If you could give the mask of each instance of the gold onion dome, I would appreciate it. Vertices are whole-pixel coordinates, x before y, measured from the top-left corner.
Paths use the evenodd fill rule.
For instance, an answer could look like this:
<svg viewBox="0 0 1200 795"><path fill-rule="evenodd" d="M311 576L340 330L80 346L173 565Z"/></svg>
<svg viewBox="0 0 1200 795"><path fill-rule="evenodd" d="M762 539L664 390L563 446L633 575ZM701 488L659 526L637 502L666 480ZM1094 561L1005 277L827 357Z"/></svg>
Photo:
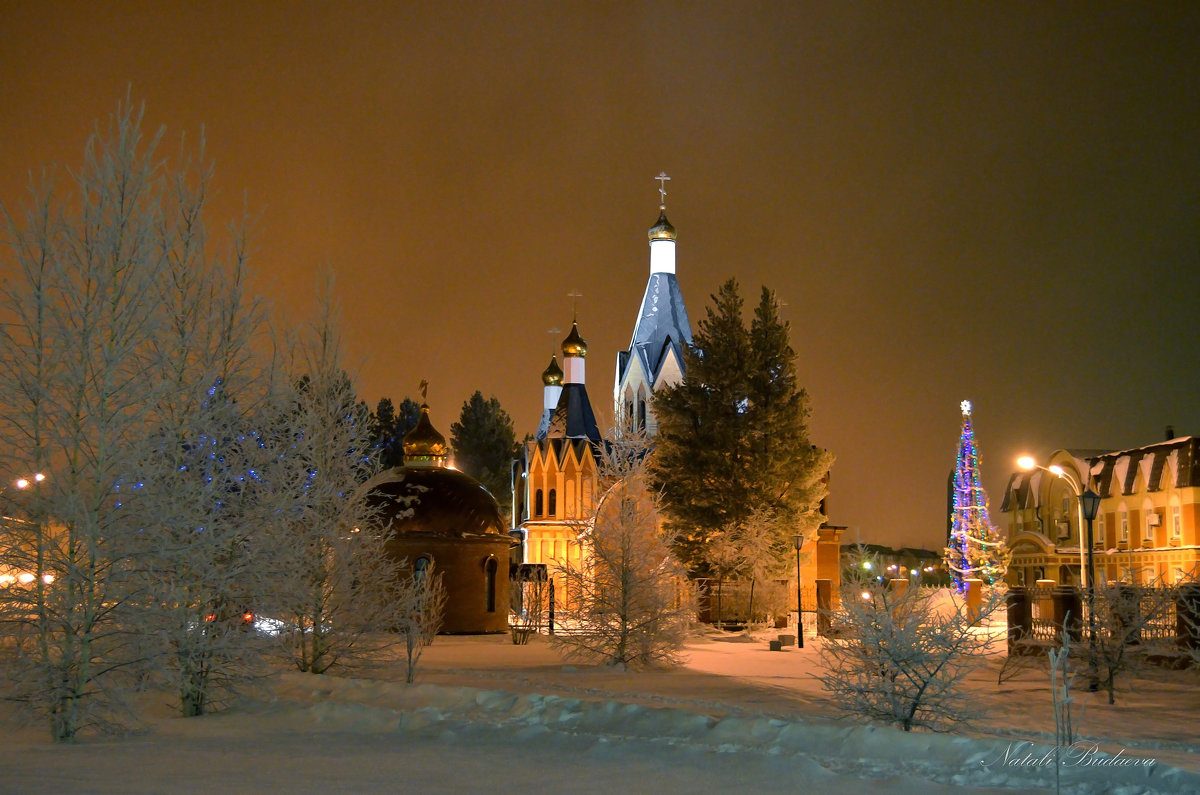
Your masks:
<svg viewBox="0 0 1200 795"><path fill-rule="evenodd" d="M587 353L587 345L585 341L578 332L577 322L573 322L572 330L562 344L562 351L565 357L586 357Z"/></svg>
<svg viewBox="0 0 1200 795"><path fill-rule="evenodd" d="M403 451L406 459L420 459L443 458L447 455L447 449L446 439L433 426L429 418L429 405L424 402L421 406L421 415L417 424L403 439Z"/></svg>
<svg viewBox="0 0 1200 795"><path fill-rule="evenodd" d="M663 240L676 241L676 231L667 218L665 211L665 207L660 207L660 214L656 223L648 231L648 237L650 241Z"/></svg>
<svg viewBox="0 0 1200 795"><path fill-rule="evenodd" d="M552 355L551 362L542 375L542 379L545 386L561 386L564 378L564 373L558 364L556 356Z"/></svg>

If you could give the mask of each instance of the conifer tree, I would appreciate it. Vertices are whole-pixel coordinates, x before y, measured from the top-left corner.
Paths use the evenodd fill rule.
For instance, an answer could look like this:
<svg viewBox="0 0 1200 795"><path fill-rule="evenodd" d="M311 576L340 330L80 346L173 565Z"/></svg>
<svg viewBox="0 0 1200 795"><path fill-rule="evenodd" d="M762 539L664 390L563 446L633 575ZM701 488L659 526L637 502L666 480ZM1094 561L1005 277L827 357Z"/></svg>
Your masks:
<svg viewBox="0 0 1200 795"><path fill-rule="evenodd" d="M833 456L810 445L807 431L808 399L796 376L795 355L788 342L789 325L779 317L775 294L764 288L749 329L743 319L743 302L733 278L721 286L697 329L694 347L684 351L685 377L680 383L660 389L653 398L659 429L651 465L679 557L693 573L711 573L710 542L715 537L736 537L752 515L773 516L775 541L768 546L773 557L785 555L793 534L811 535L822 520L819 504L825 493L824 479Z"/></svg>
<svg viewBox="0 0 1200 795"><path fill-rule="evenodd" d="M945 559L955 588L961 592L966 589L965 579L978 578L990 586L1003 577L1006 567L1006 548L989 519L987 495L980 481L979 455L977 451L971 419L971 401L964 400L961 404L963 418L953 482L951 517L950 543L945 552Z"/></svg>
<svg viewBox="0 0 1200 795"><path fill-rule="evenodd" d="M511 480L510 467L517 450L513 422L495 396L485 400L480 391L476 391L462 406L460 417L451 427L451 442L456 467L480 481L496 499L505 516L511 511Z"/></svg>
<svg viewBox="0 0 1200 795"><path fill-rule="evenodd" d="M370 426L373 439L373 448L377 453L381 467L385 469L403 465L402 434L398 434L398 418L393 404L390 398L384 397L378 402L376 410L370 415Z"/></svg>

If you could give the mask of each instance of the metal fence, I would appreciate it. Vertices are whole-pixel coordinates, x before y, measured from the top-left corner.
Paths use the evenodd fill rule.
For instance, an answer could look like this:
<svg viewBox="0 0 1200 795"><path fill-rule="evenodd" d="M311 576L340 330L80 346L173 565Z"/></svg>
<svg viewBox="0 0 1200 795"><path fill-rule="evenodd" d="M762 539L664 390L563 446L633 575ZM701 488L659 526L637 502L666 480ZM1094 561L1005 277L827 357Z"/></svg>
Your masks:
<svg viewBox="0 0 1200 795"><path fill-rule="evenodd" d="M1173 586L1154 585L1142 586L1124 584L1099 586L1093 596L1094 623L1088 615L1087 592L1075 587L1054 585L1048 586L1014 587L1009 592L1010 639L1016 643L1054 646L1060 644L1063 630L1079 641L1085 627L1094 626L1098 636L1107 640L1120 635L1126 643L1194 648L1200 635L1200 585L1191 582Z"/></svg>

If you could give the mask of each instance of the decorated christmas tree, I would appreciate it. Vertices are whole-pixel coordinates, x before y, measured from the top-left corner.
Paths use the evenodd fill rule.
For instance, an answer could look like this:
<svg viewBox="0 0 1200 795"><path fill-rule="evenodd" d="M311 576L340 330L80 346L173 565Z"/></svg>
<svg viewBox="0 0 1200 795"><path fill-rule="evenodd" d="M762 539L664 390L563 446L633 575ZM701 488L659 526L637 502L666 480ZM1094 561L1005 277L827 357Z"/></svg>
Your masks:
<svg viewBox="0 0 1200 795"><path fill-rule="evenodd" d="M953 482L950 536L945 558L954 586L961 592L966 589L965 580L975 578L990 586L1003 577L1006 567L1007 549L990 521L986 493L980 482L979 458L971 420L972 405L967 399L960 403L963 417Z"/></svg>

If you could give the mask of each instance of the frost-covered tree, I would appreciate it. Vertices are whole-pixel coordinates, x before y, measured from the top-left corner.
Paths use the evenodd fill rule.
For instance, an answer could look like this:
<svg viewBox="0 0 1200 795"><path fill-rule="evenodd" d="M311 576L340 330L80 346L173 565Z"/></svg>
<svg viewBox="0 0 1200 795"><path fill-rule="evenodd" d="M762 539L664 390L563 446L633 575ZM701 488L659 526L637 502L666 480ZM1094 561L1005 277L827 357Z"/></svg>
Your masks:
<svg viewBox="0 0 1200 795"><path fill-rule="evenodd" d="M737 534L743 562L738 572L741 577L751 582L748 611L750 620L754 620L754 605L756 593L764 582L786 576L787 561L781 553L779 533L780 521L770 508L753 511L740 525Z"/></svg>
<svg viewBox="0 0 1200 795"><path fill-rule="evenodd" d="M531 634L538 632L543 625L548 607L548 578L544 569L535 569L531 567L521 567L518 575L510 585L510 624L514 644L524 645Z"/></svg>
<svg viewBox="0 0 1200 795"><path fill-rule="evenodd" d="M306 330L292 365L291 390L285 394L266 433L276 456L269 475L273 488L286 490L288 503L265 529L271 560L272 581L265 607L284 623L287 656L301 672L323 673L336 666L353 667L375 663L400 637L395 631L404 612L396 591L402 586L400 570L385 550L390 528L381 525L379 510L362 484L379 468L373 453L368 411L356 398L352 383L342 366L332 272L326 272L316 319Z"/></svg>
<svg viewBox="0 0 1200 795"><path fill-rule="evenodd" d="M127 100L88 140L82 167L72 173L73 196L64 199L49 176L36 185L21 218L4 210L8 228L4 306L7 322L0 331L0 433L11 474L43 473L47 477L4 512L19 519L6 527L4 558L33 577L27 587L0 589L3 668L9 695L48 720L53 738L68 741L87 728L103 726L118 717L121 688L155 653L145 642L147 608L156 598L142 574L141 539L152 511L142 475L162 451L171 407L194 397L196 383L212 373L184 369L170 376L172 348L180 341L196 347L207 322L218 326L226 297L197 292L191 314L183 318L172 301L173 279L192 267L209 277L202 209L209 175L200 158L169 170L158 150L162 132L147 139L142 132L142 111Z"/></svg>
<svg viewBox="0 0 1200 795"><path fill-rule="evenodd" d="M228 255L213 257L200 215L209 173L203 170L196 181L176 177L173 186L180 205L191 211L172 216L180 244L166 260L159 303L167 326L155 339L159 369L152 375L170 387L159 401L153 450L137 470L139 531L132 540L136 562L132 569L145 593L140 623L150 660L169 680L185 716L204 714L228 702L242 686L263 674L265 668L261 644L256 642L251 618L264 588L261 562L251 535L274 515L273 493L261 476L272 460L262 440L261 419L270 391L270 377L253 351L266 326L259 302L247 294L245 249L240 235Z"/></svg>
<svg viewBox="0 0 1200 795"><path fill-rule="evenodd" d="M643 432L616 432L601 446L596 486L600 497L590 520L580 525L583 567L559 567L555 573L561 576L569 593L577 595L563 612L563 625L570 630L553 636L554 644L565 656L639 668L676 662L695 609L685 587L684 574L662 533L657 494L649 487L646 469L647 443Z"/></svg>
<svg viewBox="0 0 1200 795"><path fill-rule="evenodd" d="M837 707L851 716L894 723L909 732L915 726L942 732L980 717L979 703L967 691L966 675L983 661L993 637L977 623L977 615L985 618L1001 604L999 595L991 595L978 614L969 612L964 601L954 598L947 609L937 609L933 590L912 586L896 591L880 580L863 578L845 583L840 606L831 616L839 636L828 640L822 649L820 681Z"/></svg>
<svg viewBox="0 0 1200 795"><path fill-rule="evenodd" d="M139 627L147 643L147 655L177 694L183 716L203 715L229 703L245 686L267 673L265 651L255 632L255 614L268 587L265 577L268 555L254 532L273 519L274 494L260 476L271 465L247 402L235 402L224 390L222 380L200 395L192 412L161 436L161 446L140 475L143 493L139 505L143 527L135 539L136 565L133 570L146 594Z"/></svg>
<svg viewBox="0 0 1200 795"><path fill-rule="evenodd" d="M396 632L403 636L406 656L406 683L413 683L423 649L432 643L442 624L447 596L442 576L432 564L401 577L399 584L395 591L395 612L397 616ZM401 562L398 568L403 571L408 569L406 562Z"/></svg>
<svg viewBox="0 0 1200 795"><path fill-rule="evenodd" d="M1088 673L1107 694L1109 704L1115 704L1116 679L1145 665L1147 654L1157 652L1172 656L1176 651L1176 633L1178 625L1175 616L1177 589L1166 587L1160 578L1145 585L1134 585L1123 583L1096 583L1094 599L1094 621L1083 625L1085 633L1095 632L1094 640L1089 636L1076 646L1081 647L1087 663ZM1167 633L1148 631L1167 626ZM1167 634L1165 643L1153 636ZM1185 626L1192 620L1184 617Z"/></svg>

